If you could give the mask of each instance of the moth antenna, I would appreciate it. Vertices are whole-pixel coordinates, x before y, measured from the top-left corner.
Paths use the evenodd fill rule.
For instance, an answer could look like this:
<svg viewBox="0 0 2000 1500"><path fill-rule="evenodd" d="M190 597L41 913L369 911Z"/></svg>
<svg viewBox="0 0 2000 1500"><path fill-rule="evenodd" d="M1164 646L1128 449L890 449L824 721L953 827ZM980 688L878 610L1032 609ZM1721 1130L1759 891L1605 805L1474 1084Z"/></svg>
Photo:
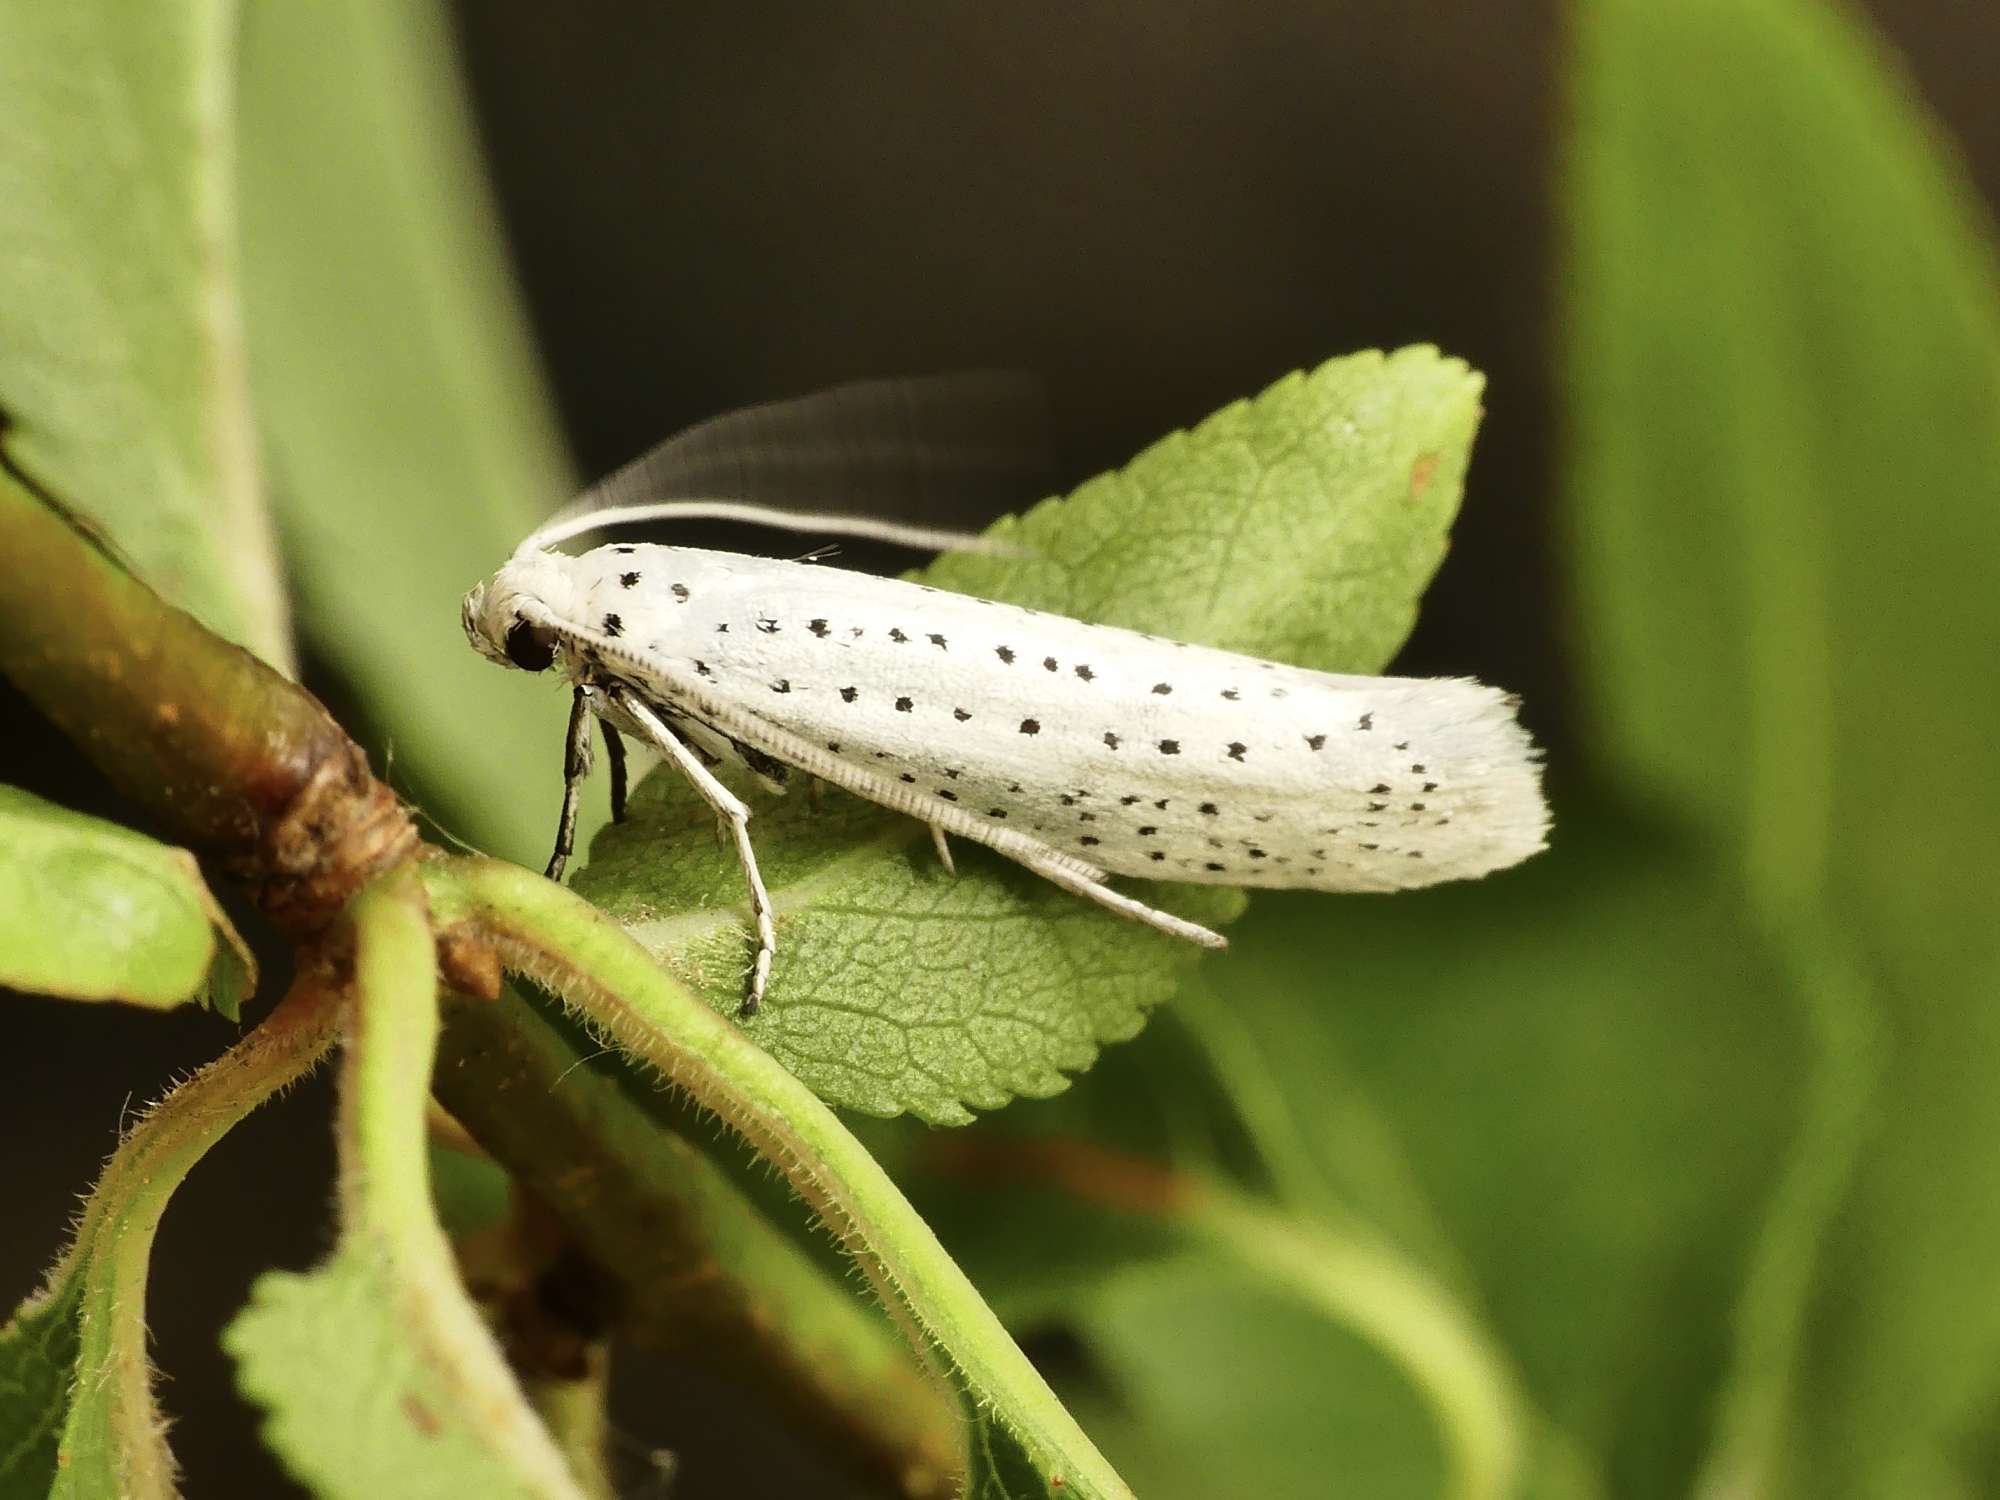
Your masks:
<svg viewBox="0 0 2000 1500"><path fill-rule="evenodd" d="M667 439L585 489L523 542L517 556L593 531L632 521L708 518L746 521L782 529L861 537L923 549L1013 554L1013 548L983 538L882 517L922 516L945 495L977 512L993 513L1049 492L1054 474L1046 397L1038 380L1019 372L973 371L937 376L861 381L713 417Z"/></svg>
<svg viewBox="0 0 2000 1500"><path fill-rule="evenodd" d="M519 558L591 532L643 522L699 519L737 521L791 531L856 537L925 550L965 552L1014 558L1028 555L1025 548L972 533L907 524L863 516L788 511L742 502L717 499L683 499L602 509L557 519L532 532L514 551Z"/></svg>

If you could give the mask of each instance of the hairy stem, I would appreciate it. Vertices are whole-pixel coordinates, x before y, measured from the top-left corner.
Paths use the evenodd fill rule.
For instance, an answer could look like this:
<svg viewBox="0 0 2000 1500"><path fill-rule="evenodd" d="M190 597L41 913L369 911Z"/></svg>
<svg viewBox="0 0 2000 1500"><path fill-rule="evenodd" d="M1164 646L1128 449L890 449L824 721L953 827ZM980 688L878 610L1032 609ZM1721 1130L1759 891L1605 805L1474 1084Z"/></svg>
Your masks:
<svg viewBox="0 0 2000 1500"><path fill-rule="evenodd" d="M622 930L578 897L525 871L493 861L456 859L426 862L426 875L440 918L471 920L495 941L510 966L534 976L627 1052L648 1064L739 1133L775 1166L851 1251L887 1305L919 1324L925 1337L953 1366L975 1402L989 1409L1022 1445L1045 1485L1082 1496L1127 1497L1131 1492L1069 1415L886 1173L819 1098L747 1039L733 1024L681 988Z"/></svg>

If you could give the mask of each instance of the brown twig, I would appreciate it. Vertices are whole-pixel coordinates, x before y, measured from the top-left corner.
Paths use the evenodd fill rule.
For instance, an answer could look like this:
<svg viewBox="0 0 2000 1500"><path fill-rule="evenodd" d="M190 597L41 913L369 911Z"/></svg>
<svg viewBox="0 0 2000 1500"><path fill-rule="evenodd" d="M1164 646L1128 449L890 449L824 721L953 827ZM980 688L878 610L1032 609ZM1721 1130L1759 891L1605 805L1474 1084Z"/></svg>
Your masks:
<svg viewBox="0 0 2000 1500"><path fill-rule="evenodd" d="M215 863L281 931L297 939L323 930L364 884L418 850L416 828L394 794L371 775L365 754L309 693L159 597L90 543L23 474L0 462L0 671L103 772L118 791L153 817L167 835Z"/></svg>

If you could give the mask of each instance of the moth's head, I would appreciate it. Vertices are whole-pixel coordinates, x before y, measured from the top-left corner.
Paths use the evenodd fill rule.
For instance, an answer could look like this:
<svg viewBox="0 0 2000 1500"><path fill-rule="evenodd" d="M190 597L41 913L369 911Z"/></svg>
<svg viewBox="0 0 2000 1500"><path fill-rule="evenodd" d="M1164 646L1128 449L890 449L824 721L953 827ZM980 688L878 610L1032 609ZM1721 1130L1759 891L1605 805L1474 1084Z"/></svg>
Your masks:
<svg viewBox="0 0 2000 1500"><path fill-rule="evenodd" d="M494 578L471 589L462 602L462 625L471 644L482 656L501 665L539 673L555 663L558 646L557 633L545 622L549 616L564 617L571 588L570 580L557 555L540 553L516 558L501 568Z"/></svg>

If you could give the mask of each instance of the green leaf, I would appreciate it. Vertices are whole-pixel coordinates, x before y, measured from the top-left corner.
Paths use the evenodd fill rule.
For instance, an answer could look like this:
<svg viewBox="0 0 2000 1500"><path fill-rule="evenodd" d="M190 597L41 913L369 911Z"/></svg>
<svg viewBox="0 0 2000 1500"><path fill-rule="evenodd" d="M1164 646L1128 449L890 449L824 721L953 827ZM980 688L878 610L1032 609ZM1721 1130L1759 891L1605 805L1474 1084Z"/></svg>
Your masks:
<svg viewBox="0 0 2000 1500"><path fill-rule="evenodd" d="M438 1219L448 1234L455 1238L493 1229L505 1219L510 1206L512 1180L506 1168L483 1154L477 1154L433 1137L429 1146L429 1162Z"/></svg>
<svg viewBox="0 0 2000 1500"><path fill-rule="evenodd" d="M407 866L372 885L355 902L355 1010L343 1068L340 1135L342 1238L333 1260L310 1274L268 1273L257 1281L250 1305L224 1333L243 1391L267 1410L264 1436L293 1472L326 1500L478 1495L504 1500L582 1500L582 1492L506 1366L505 1358L459 1281L449 1245L434 1216L428 1170L425 1115L438 1028L434 946L419 884Z"/></svg>
<svg viewBox="0 0 2000 1500"><path fill-rule="evenodd" d="M193 855L108 822L59 808L16 788L0 786L0 983L19 990L81 1000L115 1000L164 1010L212 993L217 1008L234 1018L236 1002L254 983L255 961L204 883Z"/></svg>
<svg viewBox="0 0 2000 1500"><path fill-rule="evenodd" d="M164 1422L153 1400L144 1319L150 1249L161 1216L183 1177L213 1144L252 1109L311 1069L333 1040L338 1007L322 992L299 988L248 1037L157 1103L127 1132L85 1205L75 1238L39 1293L27 1300L0 1331L0 1496L7 1500L94 1500L115 1494L125 1500L173 1500L173 1462L164 1442Z"/></svg>
<svg viewBox="0 0 2000 1500"><path fill-rule="evenodd" d="M81 1256L71 1256L59 1267L46 1288L21 1306L0 1330L0 1436L0 1496L7 1500L45 1500L56 1477L71 1393L77 1377L81 1342L81 1313L88 1288ZM101 1471L111 1467L108 1457L96 1456L95 1466Z"/></svg>
<svg viewBox="0 0 2000 1500"><path fill-rule="evenodd" d="M949 1363L963 1391L1005 1427L1044 1483L1060 1475L1069 1497L1116 1500L1131 1493L1054 1396L886 1173L826 1104L729 1022L670 977L616 924L573 894L528 872L492 860L427 860L422 869L439 922L465 922L497 948L510 968L531 971L595 1031L686 1093L696 1107L711 1112L769 1161L854 1257L912 1337L920 1330Z"/></svg>
<svg viewBox="0 0 2000 1500"><path fill-rule="evenodd" d="M1045 1476L1007 1425L967 1393L960 1392L960 1412L967 1438L967 1470L962 1493L966 1500L1066 1500L1068 1482L1054 1483L1054 1476Z"/></svg>
<svg viewBox="0 0 2000 1500"><path fill-rule="evenodd" d="M6 0L0 13L0 304L0 411L11 425L3 437L8 459L103 530L152 586L218 632L285 670L291 663L289 624L278 561L255 470L235 281L232 136L235 6L223 0L134 8L108 0L56 5Z"/></svg>
<svg viewBox="0 0 2000 1500"><path fill-rule="evenodd" d="M239 1362L243 1392L272 1412L263 1429L266 1440L316 1495L332 1497L390 1494L448 1500L474 1494L502 1499L564 1491L532 1488L496 1453L445 1372L395 1312L409 1300L401 1276L384 1258L357 1244L346 1248L312 1274L271 1273L259 1279L250 1305L229 1328L224 1345Z"/></svg>
<svg viewBox="0 0 2000 1500"><path fill-rule="evenodd" d="M242 116L244 275L257 404L281 520L295 564L302 629L392 739L389 775L451 831L501 855L540 865L555 824L563 717L541 681L481 669L458 627L458 600L573 490L497 227L442 4L336 3L258 6L244 30Z"/></svg>
<svg viewBox="0 0 2000 1500"><path fill-rule="evenodd" d="M1460 362L1417 347L1334 360L1159 442L1123 469L995 526L989 535L1020 547L1021 557L946 556L918 576L938 586L1334 671L1378 671L1405 637L1455 515L1478 413L1480 379ZM1169 998L1195 956L1190 946L1106 914L978 848L960 847L956 880L941 872L920 824L834 794L817 813L803 799L752 794L757 853L779 915L780 939L769 998L747 1031L827 1100L877 1115L908 1111L934 1123L961 1123L1018 1095L1049 1096L1094 1060L1099 1044L1135 1035L1150 1008ZM740 872L712 840L713 816L670 772L644 781L626 823L601 833L575 887L622 921L682 981L730 1013L740 1004L747 953ZM1243 909L1239 892L1177 887L1147 894L1203 922L1225 922Z"/></svg>
<svg viewBox="0 0 2000 1500"><path fill-rule="evenodd" d="M2000 653L2000 505L2000 266L1975 191L1876 39L1843 12L1804 0L1600 0L1577 30L1568 365L1575 461L1568 498L1589 652L1578 658L1614 769L1703 829L1735 862L1743 901L1810 1027L1817 1070L1739 1307L1738 1348L1706 1481L1715 1491L1856 1495L1946 1489L2000 1377L2000 1305L1989 1294L2000 1234L1989 1147L2000 1127L2000 812L2000 697L1985 689Z"/></svg>

